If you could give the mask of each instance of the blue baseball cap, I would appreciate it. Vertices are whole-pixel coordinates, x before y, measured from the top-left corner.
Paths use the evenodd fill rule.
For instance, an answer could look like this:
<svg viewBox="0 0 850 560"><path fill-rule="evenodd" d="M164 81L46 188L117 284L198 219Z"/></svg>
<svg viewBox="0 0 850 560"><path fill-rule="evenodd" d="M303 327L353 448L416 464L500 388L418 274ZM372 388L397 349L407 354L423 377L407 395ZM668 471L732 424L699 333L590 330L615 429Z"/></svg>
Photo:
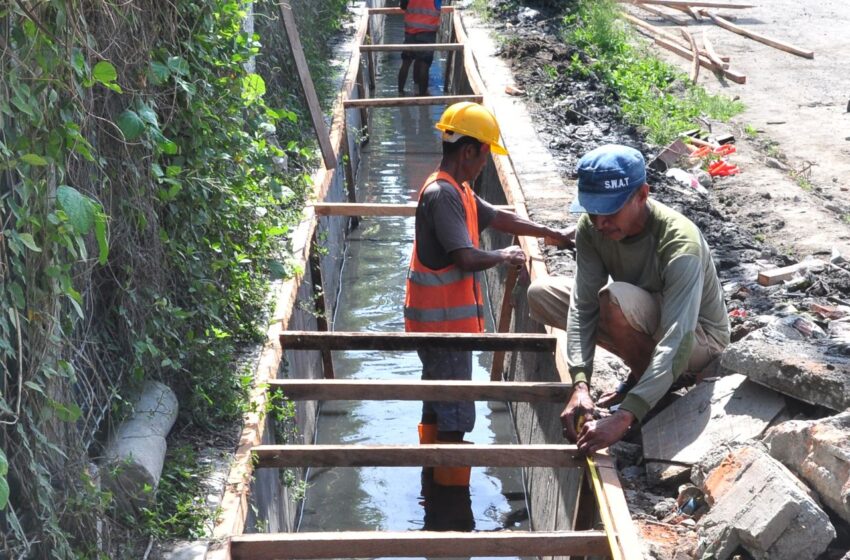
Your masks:
<svg viewBox="0 0 850 560"><path fill-rule="evenodd" d="M646 170L644 158L638 150L622 145L608 144L590 151L579 160L576 169L578 176L578 198L571 204L570 213L586 213L598 215L609 215L618 212L624 205L632 193L646 182Z"/></svg>

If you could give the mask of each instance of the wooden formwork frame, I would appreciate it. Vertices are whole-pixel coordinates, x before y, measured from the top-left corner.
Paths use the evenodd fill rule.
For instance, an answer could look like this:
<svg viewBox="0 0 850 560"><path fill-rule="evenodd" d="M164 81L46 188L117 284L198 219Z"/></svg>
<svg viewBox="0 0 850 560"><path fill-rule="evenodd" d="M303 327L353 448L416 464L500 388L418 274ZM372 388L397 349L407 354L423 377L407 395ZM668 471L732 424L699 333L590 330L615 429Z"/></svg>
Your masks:
<svg viewBox="0 0 850 560"><path fill-rule="evenodd" d="M595 495L606 531L564 531L555 533L507 532L495 534L414 532L410 533L255 534L243 536L248 513L251 480L255 466L315 464L324 456L326 465L364 465L374 463L381 457L379 464L444 465L502 465L527 466L543 453L540 465L577 467L583 464L574 445L513 446L485 451L479 446L392 446L376 454L374 447L362 450L363 456L358 459L352 449L319 449L313 446L262 446L269 390L288 387L276 378L287 334L282 330L290 322L303 276L299 273L279 285L274 296L278 306L258 363L250 399L253 405L244 418L244 426L227 481L207 558L219 560L234 558L315 558L344 556L356 548L359 556L403 556L413 550L431 556L484 555L565 555L580 556L603 555L630 560L640 559L640 548L612 459L603 452L587 463L597 468ZM334 108L328 143L339 161L333 168L320 168L313 174L314 200L323 201L336 173L343 172L350 202L344 206L319 203L305 207L301 223L292 234L293 255L305 264L310 263L319 215L408 215L410 208L380 209L381 205L357 205L354 173L349 154L346 109L360 109L365 141L368 141L368 104L362 102L374 87L374 51L401 50L401 45L366 46L373 15L402 15L398 8L369 9L358 25L350 62ZM508 384L499 378L499 391L461 382L442 385L435 398L454 400L490 399L493 395L520 401L552 400L553 395L563 398L569 389L567 368L563 358L564 332L553 330L557 369L564 384ZM458 11L449 6L442 11L451 14L452 28L446 74L454 80L466 79L474 95L464 97L491 107ZM509 156L492 156L509 205L520 217L529 218L523 193ZM330 379L299 390L302 398L317 398L317 385L347 398L357 398L375 388L331 387L339 384ZM538 244L522 236L518 241L530 259L529 272L531 280L548 275ZM372 101L371 106L414 105L456 102L457 95ZM413 398L402 383L384 383L383 398ZM323 353L326 377L333 377L328 348ZM504 301L499 329L510 322ZM360 57L366 54L368 75L364 77ZM503 351L517 348L515 342L496 348ZM314 286L321 291L321 279L313 276ZM491 339L511 338L497 333ZM361 102L352 99L355 89ZM429 390L421 381L419 388Z"/></svg>

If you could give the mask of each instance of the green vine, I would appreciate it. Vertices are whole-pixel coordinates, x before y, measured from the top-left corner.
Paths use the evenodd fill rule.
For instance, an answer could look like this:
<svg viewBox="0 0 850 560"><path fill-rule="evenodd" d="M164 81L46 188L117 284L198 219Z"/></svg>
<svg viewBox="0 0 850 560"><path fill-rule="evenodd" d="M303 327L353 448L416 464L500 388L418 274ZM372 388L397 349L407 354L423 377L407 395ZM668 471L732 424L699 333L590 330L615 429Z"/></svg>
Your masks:
<svg viewBox="0 0 850 560"><path fill-rule="evenodd" d="M240 418L246 386L231 364L238 344L260 340L269 274L287 275L285 237L298 219L309 186L307 158L315 157L301 139L300 108L292 87L268 94L266 84L281 68L263 53L259 35L243 31L247 5L237 0L188 0L175 4L138 1L96 4L51 0L36 4L15 0L0 7L0 280L0 534L0 556L46 558L136 557L129 534L140 529L114 515L110 493L101 491L90 464L96 462L109 423L118 421L132 399L133 389L146 379L161 379L179 393L182 424L209 430ZM331 13L321 31L336 27L346 4L341 0L321 2ZM259 55L259 74L245 70L246 62ZM258 1L253 8L271 14L277 5ZM264 20L262 33L273 24Z"/></svg>

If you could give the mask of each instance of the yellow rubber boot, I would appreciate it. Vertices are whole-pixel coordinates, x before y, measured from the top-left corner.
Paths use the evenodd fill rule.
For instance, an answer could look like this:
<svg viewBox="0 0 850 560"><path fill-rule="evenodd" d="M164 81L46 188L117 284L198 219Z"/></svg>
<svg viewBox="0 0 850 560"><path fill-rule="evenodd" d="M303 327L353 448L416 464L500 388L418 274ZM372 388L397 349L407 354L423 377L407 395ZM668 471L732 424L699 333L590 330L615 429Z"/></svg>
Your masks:
<svg viewBox="0 0 850 560"><path fill-rule="evenodd" d="M470 481L471 467L467 466L457 467L448 467L439 466L434 467L433 476L434 482L441 486L468 487ZM471 442L464 441L458 442L435 441L439 444L471 444Z"/></svg>
<svg viewBox="0 0 850 560"><path fill-rule="evenodd" d="M432 444L436 443L437 429L437 424L425 424L421 423L418 424L419 444Z"/></svg>

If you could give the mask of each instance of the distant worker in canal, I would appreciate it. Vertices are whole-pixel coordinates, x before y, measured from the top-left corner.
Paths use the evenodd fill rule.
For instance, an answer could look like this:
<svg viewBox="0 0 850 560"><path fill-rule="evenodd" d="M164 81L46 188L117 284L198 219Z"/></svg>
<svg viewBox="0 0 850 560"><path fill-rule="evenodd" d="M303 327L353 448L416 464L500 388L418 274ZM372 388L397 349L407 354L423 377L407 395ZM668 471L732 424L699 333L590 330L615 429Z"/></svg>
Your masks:
<svg viewBox="0 0 850 560"><path fill-rule="evenodd" d="M438 332L479 333L484 331L483 298L480 283L480 272L499 265L520 266L526 262L526 257L519 245L496 250L481 250L478 235L487 227L511 234L553 238L560 243L570 240L568 231L550 228L522 218L513 213L496 208L475 194L469 185L478 177L492 153L506 155L507 151L499 142L500 130L496 119L488 109L476 103L461 102L447 108L435 127L442 132L442 159L436 172L427 178L420 191L415 220L415 237L406 286L404 312L406 332ZM475 419L474 402L433 402L425 401L419 428L420 443L461 443L465 432L472 431ZM452 351L421 349L418 353L423 365L422 380L472 380L472 353L468 351ZM435 467L434 482L447 486L464 486L469 484L470 468Z"/></svg>
<svg viewBox="0 0 850 560"><path fill-rule="evenodd" d="M575 229L576 278L552 277L536 280L528 289L530 316L540 322L567 330L567 360L575 389L561 416L564 435L586 453L596 452L620 440L636 420L640 421L677 382L698 380L713 365L730 339L730 326L722 289L707 242L696 225L680 213L650 198L644 158L636 149L620 145L604 145L584 155L577 164L578 194L569 211L582 214ZM630 370L629 378L614 391L603 395L596 404L589 395L589 388L596 344L620 357ZM593 420L595 407L618 407L612 415ZM575 426L580 417L587 419L578 431Z"/></svg>
<svg viewBox="0 0 850 560"><path fill-rule="evenodd" d="M404 44L436 44L441 18L441 0L400 0L400 8L405 11L404 20ZM434 55L434 51L402 51L402 61L398 76L398 93L403 95L411 63L413 66L413 79L418 96L428 96L429 74Z"/></svg>

